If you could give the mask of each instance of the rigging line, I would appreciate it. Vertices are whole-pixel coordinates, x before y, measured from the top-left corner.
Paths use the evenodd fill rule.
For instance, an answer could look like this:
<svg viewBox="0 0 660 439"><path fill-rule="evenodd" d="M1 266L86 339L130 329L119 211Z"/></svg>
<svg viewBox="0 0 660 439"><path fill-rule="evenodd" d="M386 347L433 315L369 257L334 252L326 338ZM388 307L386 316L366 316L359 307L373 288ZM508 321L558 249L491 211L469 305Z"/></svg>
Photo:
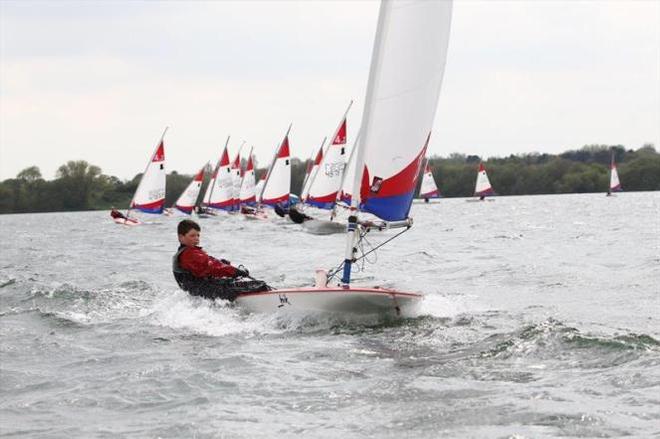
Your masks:
<svg viewBox="0 0 660 439"><path fill-rule="evenodd" d="M378 249L401 235L410 229L410 227L407 227L395 235L374 247L371 244L367 239L366 241L366 235L369 230L365 230L365 232L360 234L360 238L355 246L359 248L362 255L354 260L354 264L364 259L359 271L364 271L364 267L366 263L373 263L366 258L369 254L373 253ZM343 268L344 262L342 261L336 268L328 272L327 279L330 280L334 278ZM363 239L371 248L371 249L365 253L364 250L364 244L362 244ZM377 259L377 256L374 261L374 263Z"/></svg>

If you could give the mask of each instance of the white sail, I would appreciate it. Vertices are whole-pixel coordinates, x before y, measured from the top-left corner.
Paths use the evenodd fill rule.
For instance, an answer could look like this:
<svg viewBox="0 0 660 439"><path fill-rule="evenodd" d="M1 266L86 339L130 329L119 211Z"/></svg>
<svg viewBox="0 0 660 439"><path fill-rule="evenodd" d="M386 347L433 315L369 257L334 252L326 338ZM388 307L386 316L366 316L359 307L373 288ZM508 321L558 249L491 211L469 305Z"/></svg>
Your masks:
<svg viewBox="0 0 660 439"><path fill-rule="evenodd" d="M234 202L232 172L226 146L223 151L212 190L208 206L215 209L232 210Z"/></svg>
<svg viewBox="0 0 660 439"><path fill-rule="evenodd" d="M247 163L246 169L242 178L241 186L239 196L240 204L246 204L251 205L255 204L256 200L255 191L255 173L254 169L252 155L251 151Z"/></svg>
<svg viewBox="0 0 660 439"><path fill-rule="evenodd" d="M288 205L289 199L291 180L291 172L288 132L278 150L276 156L268 173L261 196L263 204L273 206L279 203Z"/></svg>
<svg viewBox="0 0 660 439"><path fill-rule="evenodd" d="M421 165L430 136L437 107L446 58L452 7L451 1L424 1L402 0L398 1L382 1L366 97L359 145L356 158L356 174L352 190L353 205L389 221L407 219Z"/></svg>
<svg viewBox="0 0 660 439"><path fill-rule="evenodd" d="M191 214L195 207L204 177L204 173L207 165L204 165L198 172L193 179L177 200L174 206L180 211L189 214Z"/></svg>
<svg viewBox="0 0 660 439"><path fill-rule="evenodd" d="M242 173L240 157L240 150L231 166L232 181L233 191L232 190L233 197L234 209L238 209L240 202L240 195L242 180Z"/></svg>
<svg viewBox="0 0 660 439"><path fill-rule="evenodd" d="M332 139L332 140L320 162L309 187L309 192L305 202L314 206L325 209L333 209L338 192L341 188L342 180L346 163L346 145L347 135L346 114L345 114ZM352 104L352 100L346 112L347 113Z"/></svg>
<svg viewBox="0 0 660 439"><path fill-rule="evenodd" d="M263 191L263 187L266 179L266 174L264 173L262 177L263 178L260 178L255 187L255 195L257 199L257 203L261 203L261 195Z"/></svg>
<svg viewBox="0 0 660 439"><path fill-rule="evenodd" d="M163 212L165 200L166 182L165 157L163 138L162 137L144 172L129 207L129 210L134 209L149 213L159 214Z"/></svg>
<svg viewBox="0 0 660 439"><path fill-rule="evenodd" d="M610 192L614 192L623 191L620 183L616 165L613 154L610 169L610 184L609 188Z"/></svg>
<svg viewBox="0 0 660 439"><path fill-rule="evenodd" d="M477 178L475 186L475 196L484 196L493 195L494 193L483 163L481 163L478 171Z"/></svg>
<svg viewBox="0 0 660 439"><path fill-rule="evenodd" d="M435 198L441 196L437 186L428 162L427 162L422 180L420 191L420 198Z"/></svg>

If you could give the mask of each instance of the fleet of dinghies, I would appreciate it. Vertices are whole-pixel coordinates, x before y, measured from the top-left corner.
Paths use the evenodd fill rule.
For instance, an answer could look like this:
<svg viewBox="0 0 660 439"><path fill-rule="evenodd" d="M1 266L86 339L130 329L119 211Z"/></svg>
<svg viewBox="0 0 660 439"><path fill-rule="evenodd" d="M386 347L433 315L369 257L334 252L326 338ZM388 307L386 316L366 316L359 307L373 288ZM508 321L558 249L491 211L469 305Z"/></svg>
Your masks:
<svg viewBox="0 0 660 439"><path fill-rule="evenodd" d="M292 207L296 200L291 191L290 125L265 172L257 182L253 147L242 165L241 151L245 141L237 149L236 155L230 161L228 137L212 170L208 163L198 171L172 207L186 216L196 213L201 217L240 213L250 219L267 219L264 208L273 208L280 215L287 210L292 220L303 224L305 230L318 234L345 233L345 253L338 256L338 265L330 271L317 271L316 285L238 294L236 304L250 311L274 311L282 308L307 311L405 315L419 303L423 295L375 286L354 285L352 268L367 255L412 227L413 221L409 214L422 169L419 198L428 201L441 195L426 154L431 135L444 72L452 10L452 1L435 2L397 1L383 0L380 8L361 124L349 154L347 148L347 116L352 104L351 100L327 146L326 139L313 151L307 166L298 207ZM131 211L159 214L163 212L166 182L164 137L166 129L152 154L129 206L126 218L114 218L118 224L137 225L140 221L130 216ZM473 194L481 200L495 194L488 177L484 164L480 162ZM366 253L362 253L363 241L368 233L399 230ZM612 155L609 193L621 190L615 162ZM207 166L210 172L208 187L199 201Z"/></svg>

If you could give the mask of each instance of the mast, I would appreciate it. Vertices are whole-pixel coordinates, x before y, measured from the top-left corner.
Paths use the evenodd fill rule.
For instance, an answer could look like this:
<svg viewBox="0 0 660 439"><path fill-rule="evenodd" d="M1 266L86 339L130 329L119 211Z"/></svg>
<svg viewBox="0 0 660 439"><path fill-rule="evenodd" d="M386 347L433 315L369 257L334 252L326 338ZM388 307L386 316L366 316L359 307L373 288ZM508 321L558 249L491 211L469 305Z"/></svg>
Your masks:
<svg viewBox="0 0 660 439"><path fill-rule="evenodd" d="M342 282L347 288L350 283L352 263L357 250L355 246L359 238L359 234L357 213L360 203L362 177L364 172L365 140L370 137L371 125L371 110L370 106L373 101L377 72L381 63L381 54L383 38L386 22L389 17L389 8L385 7L384 1L380 3L379 14L376 32L372 54L372 58L362 119L361 135L357 145L357 149L355 157L356 163L356 171L353 182L353 189L351 195L351 213L348 219L344 262Z"/></svg>
<svg viewBox="0 0 660 439"><path fill-rule="evenodd" d="M166 126L161 136L160 140L157 144L156 148L150 158L140 179L140 181L134 193L130 203L126 214L126 218L129 218L131 209L136 195L139 191L142 184L143 179L153 159L154 154L155 154L160 146L163 142L165 134L170 127Z"/></svg>

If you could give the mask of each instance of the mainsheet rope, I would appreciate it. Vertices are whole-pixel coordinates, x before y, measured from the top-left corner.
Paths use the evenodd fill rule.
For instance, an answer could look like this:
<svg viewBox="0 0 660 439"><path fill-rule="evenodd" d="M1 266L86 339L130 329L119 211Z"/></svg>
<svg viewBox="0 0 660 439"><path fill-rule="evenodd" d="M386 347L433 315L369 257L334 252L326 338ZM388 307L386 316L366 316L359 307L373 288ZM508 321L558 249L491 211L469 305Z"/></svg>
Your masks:
<svg viewBox="0 0 660 439"><path fill-rule="evenodd" d="M366 238L366 236L370 229L365 229L364 232L360 234L360 237L356 245L362 255L354 260L353 264L364 259L364 261L357 271L363 271L366 262L376 263L377 258L372 261L367 260L366 257L378 249L401 235L410 229L410 227L406 227L405 229L374 247L371 244ZM327 276L328 281L336 277L336 276L343 268L345 264L344 260L334 269L330 270ZM371 249L365 253L364 250L364 246L363 241L371 247Z"/></svg>

